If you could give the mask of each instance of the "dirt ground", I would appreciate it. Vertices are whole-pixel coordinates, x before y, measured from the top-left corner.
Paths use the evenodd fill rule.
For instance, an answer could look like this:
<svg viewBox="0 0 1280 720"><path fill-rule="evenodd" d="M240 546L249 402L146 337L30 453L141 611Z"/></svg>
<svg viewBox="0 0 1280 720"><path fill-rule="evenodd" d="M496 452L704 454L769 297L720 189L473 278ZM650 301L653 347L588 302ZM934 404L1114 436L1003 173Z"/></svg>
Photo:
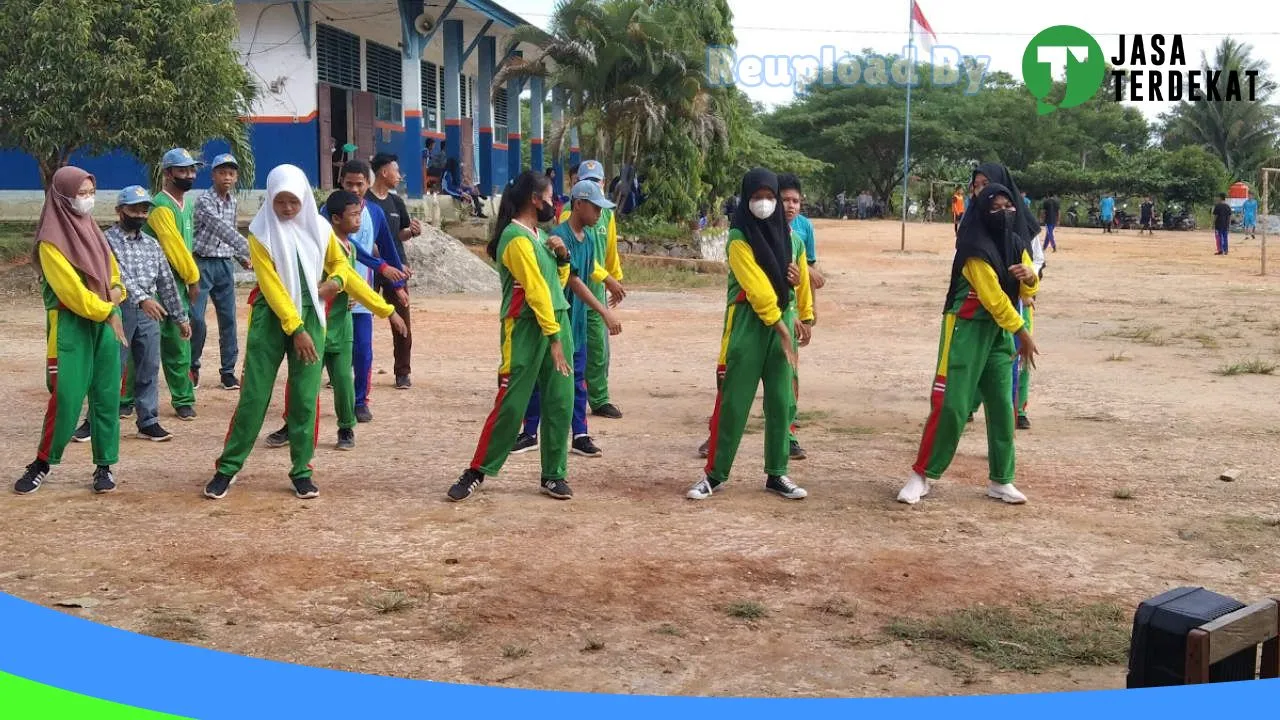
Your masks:
<svg viewBox="0 0 1280 720"><path fill-rule="evenodd" d="M928 402L950 256L950 225L912 226L902 255L897 223L817 221L819 248L830 285L818 295L819 324L801 359L801 438L810 455L790 472L811 494L798 503L764 493L759 419L744 442L729 491L698 504L683 497L702 467L696 453L711 409L724 291L720 282L691 291L634 291L623 305L624 330L613 349L612 391L626 418L590 421L604 458L570 460L575 500L560 503L537 494L537 453L518 456L470 502L449 504L443 494L468 461L495 392L496 297L415 297L414 389L391 389L389 329L377 327L373 424L359 426L355 452L334 452L335 423L326 392L316 464L320 499L299 502L286 483L287 451L258 448L226 501L201 498L237 395L212 388L199 392L199 420L181 424L162 406L162 421L179 436L169 444L145 444L126 423L118 493L98 498L89 491L89 447L73 444L45 487L28 498L0 492L0 589L110 625L241 654L349 670L437 680L580 691L712 695L852 696L984 693L1123 687L1124 667L1058 667L1035 675L1001 670L969 657L958 671L884 630L896 618L925 618L960 608L1027 601L1136 603L1174 586L1199 585L1249 601L1280 593L1280 409L1277 376L1218 373L1236 362L1280 362L1279 280L1258 275L1258 244L1234 238L1230 257L1214 257L1209 233L1164 233L1152 239L1067 229L1049 259L1035 327L1042 354L1032 383L1031 430L1018 432L1018 481L1031 503L1015 508L985 498L985 438L980 413L944 481L914 509L893 501L914 457ZM47 395L40 371L44 324L37 298L26 295L0 305L0 384L9 407L0 425L12 483L33 452ZM281 383L264 433L278 425ZM217 366L212 329L205 364ZM1234 483L1218 479L1227 467L1240 471Z"/></svg>

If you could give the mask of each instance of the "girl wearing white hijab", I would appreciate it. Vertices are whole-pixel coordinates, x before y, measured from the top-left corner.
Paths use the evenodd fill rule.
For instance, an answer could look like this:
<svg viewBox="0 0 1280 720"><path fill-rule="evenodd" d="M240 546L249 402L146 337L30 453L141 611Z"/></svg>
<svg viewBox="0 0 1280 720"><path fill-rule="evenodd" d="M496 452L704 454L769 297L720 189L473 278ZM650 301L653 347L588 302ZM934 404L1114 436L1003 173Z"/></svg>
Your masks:
<svg viewBox="0 0 1280 720"><path fill-rule="evenodd" d="M241 393L214 476L203 492L210 499L223 499L245 462L263 425L280 363L288 359L288 424L292 466L290 476L297 497L308 500L320 494L312 479L311 460L314 453L318 396L322 369L316 349L325 347L326 306L342 291L383 318L388 307L349 264L330 225L320 215L312 199L312 187L302 170L290 164L273 168L267 179L267 199L250 225L249 248L257 285L250 295L250 313Z"/></svg>

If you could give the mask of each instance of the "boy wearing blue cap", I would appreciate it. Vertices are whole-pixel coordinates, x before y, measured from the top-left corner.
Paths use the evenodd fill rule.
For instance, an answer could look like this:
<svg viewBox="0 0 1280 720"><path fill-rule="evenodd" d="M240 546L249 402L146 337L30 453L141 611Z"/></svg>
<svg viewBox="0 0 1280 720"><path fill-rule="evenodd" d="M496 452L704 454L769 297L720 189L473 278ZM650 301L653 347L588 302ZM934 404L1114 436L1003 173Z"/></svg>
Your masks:
<svg viewBox="0 0 1280 720"><path fill-rule="evenodd" d="M252 268L247 240L240 234L237 225L237 201L232 191L238 179L238 161L230 154L224 153L212 158L213 185L198 197L195 205L193 252L199 273L199 293L192 304L191 375L198 380L207 332L205 317L207 303L212 299L218 324L220 364L220 386L225 390L238 390L240 385L235 373L238 356L235 281L236 264L247 270Z"/></svg>
<svg viewBox="0 0 1280 720"><path fill-rule="evenodd" d="M569 302L569 322L573 340L574 401L572 419L572 453L588 457L599 457L602 453L589 436L586 418L589 384L587 377L588 350L587 339L589 309L598 316L611 335L621 333L621 325L612 315L598 296L586 283L601 284L609 275L597 258L596 228L602 213L616 206L604 196L598 183L589 179L577 183L570 191L570 210L567 219L551 230L550 234L561 239L569 251L570 277L565 289L566 298ZM511 453L516 454L530 451L538 447L537 433L540 422L540 396L536 387L531 396L522 433L517 438Z"/></svg>
<svg viewBox="0 0 1280 720"><path fill-rule="evenodd" d="M611 401L608 387L609 353L608 334L602 317L593 311L587 313L587 382L591 412L598 416L617 419L623 416ZM617 226L612 206L603 209L594 227L596 259L608 271L604 282L589 282L588 286L600 302L604 302L606 288L616 299L612 306L626 295L620 283L623 275L617 244ZM597 182L603 194L605 177L603 165L597 160L585 160L577 168L578 185L583 181ZM569 218L571 210L566 208L558 218L562 223Z"/></svg>
<svg viewBox="0 0 1280 720"><path fill-rule="evenodd" d="M154 196L145 227L147 234L157 239L165 255L176 282L187 290L179 295L185 312L196 298L199 291L200 274L192 252L194 240L194 205L184 202L185 194L192 188L199 164L186 149L174 148L164 155L161 164L163 177L162 190ZM182 337L174 323L166 322L161 325L160 351L162 367L177 417L185 421L195 420L195 390L198 385L198 377L193 377L191 371L191 347L188 339ZM122 404L131 404L132 398L122 397Z"/></svg>

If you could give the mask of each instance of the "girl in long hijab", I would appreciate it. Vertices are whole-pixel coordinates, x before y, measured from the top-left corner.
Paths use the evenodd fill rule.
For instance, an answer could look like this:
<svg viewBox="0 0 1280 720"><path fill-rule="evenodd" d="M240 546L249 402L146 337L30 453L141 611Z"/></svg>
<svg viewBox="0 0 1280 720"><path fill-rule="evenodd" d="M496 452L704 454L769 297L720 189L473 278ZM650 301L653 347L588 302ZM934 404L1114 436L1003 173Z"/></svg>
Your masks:
<svg viewBox="0 0 1280 720"><path fill-rule="evenodd" d="M81 409L88 398L93 460L93 489L100 494L115 490L116 482L111 467L118 461L119 429L120 349L124 335L118 306L126 296L118 266L103 233L92 217L96 186L95 178L81 168L65 166L54 173L37 227L32 259L41 276L41 286L46 314L46 382L50 395L35 461L28 465L13 489L20 495L37 491L53 466L58 464L76 426Z"/></svg>
<svg viewBox="0 0 1280 720"><path fill-rule="evenodd" d="M790 452L789 429L795 414L796 351L792 334L796 316L808 327L814 321L812 294L803 242L790 230L780 199L777 175L759 167L746 174L741 185L741 201L735 209L727 246L729 268L726 311L717 374L718 387L704 476L685 494L689 499L704 500L725 486L759 385L764 383L765 443L765 489L788 499L802 499L808 494L787 476ZM799 280L794 287L795 310L789 272Z"/></svg>
<svg viewBox="0 0 1280 720"><path fill-rule="evenodd" d="M1015 334L1019 343L1016 353L1033 366L1037 348L1015 304L1022 298L1033 297L1039 286L1030 256L1018 234L1018 194L1002 185L989 182L982 187L961 222L949 288L946 295L937 367L931 397L931 407L916 461L907 482L898 495L898 501L913 505L930 492L931 481L939 479L953 459L967 417L979 393L985 405L989 466L988 496L1012 504L1026 503L1026 498L1013 484L1015 471L1012 363Z"/></svg>

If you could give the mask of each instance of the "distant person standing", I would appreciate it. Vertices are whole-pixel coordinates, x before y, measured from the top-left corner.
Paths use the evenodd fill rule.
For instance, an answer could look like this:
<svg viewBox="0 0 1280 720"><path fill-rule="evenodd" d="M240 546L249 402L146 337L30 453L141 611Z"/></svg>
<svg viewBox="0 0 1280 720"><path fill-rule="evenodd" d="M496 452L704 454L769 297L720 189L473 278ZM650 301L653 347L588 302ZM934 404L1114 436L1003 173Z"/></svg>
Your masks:
<svg viewBox="0 0 1280 720"><path fill-rule="evenodd" d="M1060 202L1055 192L1043 201L1042 206L1045 227L1044 244L1045 248L1051 246L1056 253L1056 242L1054 234L1055 228L1058 223L1060 212Z"/></svg>
<svg viewBox="0 0 1280 720"><path fill-rule="evenodd" d="M1114 216L1114 198L1109 194L1101 199L1099 208L1100 212L1100 217L1104 233L1111 233Z"/></svg>
<svg viewBox="0 0 1280 720"><path fill-rule="evenodd" d="M1032 206L1032 202L1025 192L1021 192L1021 198L1024 205L1026 209L1030 210Z"/></svg>
<svg viewBox="0 0 1280 720"><path fill-rule="evenodd" d="M1139 236L1145 231L1154 236L1155 216L1155 206L1153 197L1149 195L1140 206L1140 225Z"/></svg>
<svg viewBox="0 0 1280 720"><path fill-rule="evenodd" d="M200 275L199 292L191 307L190 320L192 329L190 370L192 377L199 378L202 355L207 335L206 310L209 300L213 302L219 330L219 375L221 388L228 391L240 389L240 383L235 373L239 353L237 337L235 278L236 264L248 271L252 267L247 241L239 232L237 224L237 201L233 191L238 178L238 163L231 154L220 154L213 159L213 186L197 198L194 214L193 254Z"/></svg>
<svg viewBox="0 0 1280 720"><path fill-rule="evenodd" d="M1229 231L1232 212L1230 205L1226 202L1227 195L1220 193L1218 203L1213 207L1214 227L1217 250L1214 255L1228 255L1228 250Z"/></svg>
<svg viewBox="0 0 1280 720"><path fill-rule="evenodd" d="M422 234L421 221L410 217L405 201L394 191L401 179L397 155L379 153L370 161L374 177L372 185L366 192L366 200L378 206L383 212L396 244L398 253L405 270L411 273L403 243ZM408 329L405 334L393 334L393 344L395 388L401 390L410 389L412 334L409 303L407 293L383 283L378 283L384 299L393 305Z"/></svg>
<svg viewBox="0 0 1280 720"><path fill-rule="evenodd" d="M951 212L953 219L953 231L958 232L958 228L965 209L965 199L963 189L958 187L955 191L951 198L950 204Z"/></svg>
<svg viewBox="0 0 1280 720"><path fill-rule="evenodd" d="M843 190L836 195L837 207L837 217L841 219L847 219L846 216L847 192Z"/></svg>
<svg viewBox="0 0 1280 720"><path fill-rule="evenodd" d="M1242 207L1243 214L1242 223L1242 231L1248 231L1250 239L1254 240L1257 220L1257 210L1258 202L1252 190Z"/></svg>

